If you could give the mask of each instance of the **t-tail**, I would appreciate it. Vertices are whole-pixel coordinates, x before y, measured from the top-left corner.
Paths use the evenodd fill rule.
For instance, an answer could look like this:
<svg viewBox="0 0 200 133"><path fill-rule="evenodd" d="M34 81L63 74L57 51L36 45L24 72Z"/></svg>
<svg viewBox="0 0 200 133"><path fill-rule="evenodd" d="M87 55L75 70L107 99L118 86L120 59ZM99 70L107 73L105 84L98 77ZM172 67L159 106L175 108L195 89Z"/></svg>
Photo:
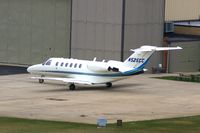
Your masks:
<svg viewBox="0 0 200 133"><path fill-rule="evenodd" d="M179 47L164 47L148 46L141 46L140 48L136 49L131 49L131 51L135 52L128 58L124 61L124 65L127 67L133 68L134 69L143 70L143 69L149 60L152 55L155 51L159 51L174 50L178 50L183 48Z"/></svg>

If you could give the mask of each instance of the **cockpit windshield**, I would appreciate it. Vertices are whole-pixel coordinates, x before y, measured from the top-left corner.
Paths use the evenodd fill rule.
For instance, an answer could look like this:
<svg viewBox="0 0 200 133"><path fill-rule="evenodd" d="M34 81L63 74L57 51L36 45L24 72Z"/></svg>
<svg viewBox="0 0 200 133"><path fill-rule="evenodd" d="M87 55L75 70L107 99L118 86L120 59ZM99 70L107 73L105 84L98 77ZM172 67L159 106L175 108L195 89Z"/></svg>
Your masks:
<svg viewBox="0 0 200 133"><path fill-rule="evenodd" d="M51 65L52 60L50 59L48 59L48 60L42 63L42 65Z"/></svg>

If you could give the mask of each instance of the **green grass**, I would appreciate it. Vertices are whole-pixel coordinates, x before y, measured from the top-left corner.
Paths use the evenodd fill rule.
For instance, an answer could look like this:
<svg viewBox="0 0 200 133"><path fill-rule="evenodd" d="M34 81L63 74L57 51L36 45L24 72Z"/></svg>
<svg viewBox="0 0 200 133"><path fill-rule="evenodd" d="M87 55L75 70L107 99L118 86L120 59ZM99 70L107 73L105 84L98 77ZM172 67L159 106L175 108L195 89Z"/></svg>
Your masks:
<svg viewBox="0 0 200 133"><path fill-rule="evenodd" d="M181 76L165 76L161 77L153 77L159 79L171 80L180 81L187 82L191 82L200 83L200 77L198 76L193 77L191 76L179 77Z"/></svg>
<svg viewBox="0 0 200 133"><path fill-rule="evenodd" d="M148 121L129 122L123 123L123 127L116 127L116 124L108 124L106 128L97 128L96 125L88 124L73 123L65 122L48 121L40 120L36 120L24 119L14 118L0 117L0 133L117 133L150 133L199 133L200 131L200 116L194 116L192 117L177 118L171 119L152 120Z"/></svg>

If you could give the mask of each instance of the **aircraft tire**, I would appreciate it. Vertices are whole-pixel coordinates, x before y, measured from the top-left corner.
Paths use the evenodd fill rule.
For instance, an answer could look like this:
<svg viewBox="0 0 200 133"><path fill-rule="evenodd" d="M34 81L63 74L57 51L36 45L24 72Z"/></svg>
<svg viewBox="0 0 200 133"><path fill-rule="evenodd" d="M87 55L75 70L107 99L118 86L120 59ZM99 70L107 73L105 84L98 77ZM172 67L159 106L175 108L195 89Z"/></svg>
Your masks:
<svg viewBox="0 0 200 133"><path fill-rule="evenodd" d="M112 83L111 82L107 82L109 83L106 83L106 87L110 87L108 88L112 87Z"/></svg>
<svg viewBox="0 0 200 133"><path fill-rule="evenodd" d="M44 79L39 79L39 83L44 83Z"/></svg>
<svg viewBox="0 0 200 133"><path fill-rule="evenodd" d="M75 90L75 85L74 84L70 84L69 89L70 90L72 91Z"/></svg>

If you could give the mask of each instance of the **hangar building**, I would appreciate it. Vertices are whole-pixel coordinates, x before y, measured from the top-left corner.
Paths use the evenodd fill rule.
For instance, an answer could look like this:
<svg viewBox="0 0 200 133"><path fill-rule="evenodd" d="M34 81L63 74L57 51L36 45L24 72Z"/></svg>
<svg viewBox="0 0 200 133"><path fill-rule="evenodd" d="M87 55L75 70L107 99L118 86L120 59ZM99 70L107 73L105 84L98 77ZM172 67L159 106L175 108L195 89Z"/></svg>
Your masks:
<svg viewBox="0 0 200 133"><path fill-rule="evenodd" d="M70 22L71 0L0 0L0 61L1 63L12 64L20 64L24 65L30 64L39 63L50 56L63 56L68 57L69 55L70 46L69 42L70 38Z"/></svg>
<svg viewBox="0 0 200 133"><path fill-rule="evenodd" d="M96 56L98 60L107 59L124 60L130 54L129 49L132 48L136 48L144 44L161 46L163 38L164 10L165 2L164 0L0 0L0 63L28 65L41 62L49 57L68 57L86 59L91 59ZM156 54L151 61L151 66L155 66L162 61L161 54Z"/></svg>
<svg viewBox="0 0 200 133"><path fill-rule="evenodd" d="M169 55L168 72L174 72L178 71L185 72L193 72L200 71L200 52L199 54L200 48L200 7L199 9L200 1L198 0L165 0L165 32L167 32L166 36L168 37L168 41L170 46L173 46L178 45L184 48L179 52L170 53Z"/></svg>

